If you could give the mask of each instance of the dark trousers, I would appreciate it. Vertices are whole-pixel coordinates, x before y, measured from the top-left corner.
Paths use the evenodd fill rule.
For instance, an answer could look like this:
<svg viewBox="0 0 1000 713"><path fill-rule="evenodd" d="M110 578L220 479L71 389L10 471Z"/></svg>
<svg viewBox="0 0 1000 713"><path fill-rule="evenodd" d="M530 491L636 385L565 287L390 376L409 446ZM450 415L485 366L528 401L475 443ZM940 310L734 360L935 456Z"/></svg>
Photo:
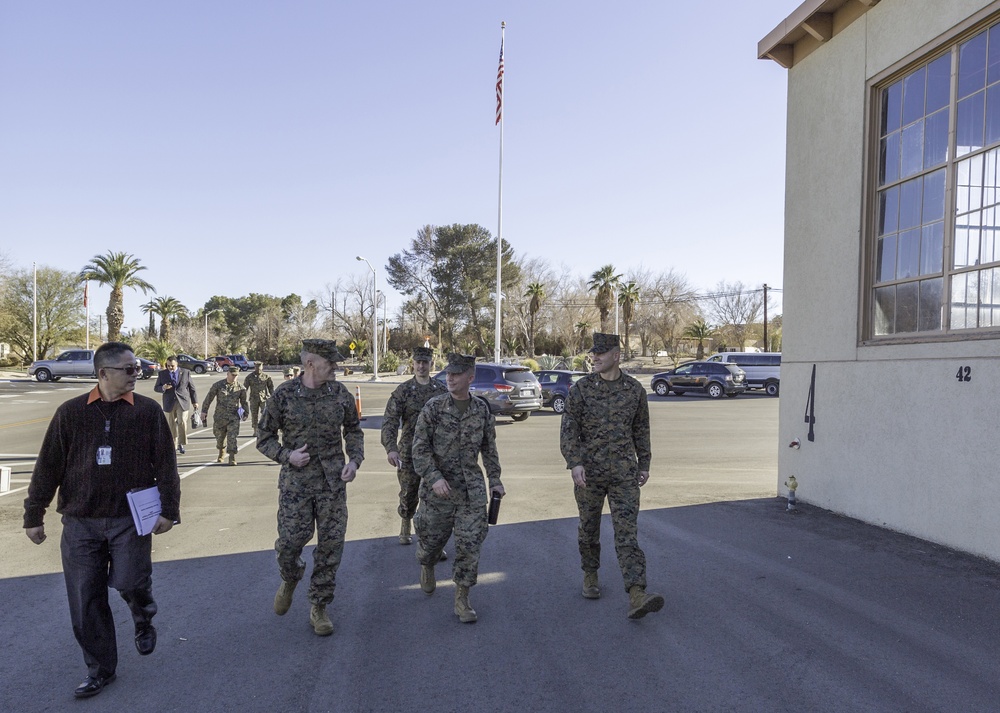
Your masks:
<svg viewBox="0 0 1000 713"><path fill-rule="evenodd" d="M149 625L158 610L151 591L151 534L141 538L137 533L131 516L115 518L82 518L64 515L61 551L71 619L74 634L83 652L89 675L105 677L115 673L117 665L117 648L114 619L108 599L108 587L116 588L129 607L137 627Z"/></svg>

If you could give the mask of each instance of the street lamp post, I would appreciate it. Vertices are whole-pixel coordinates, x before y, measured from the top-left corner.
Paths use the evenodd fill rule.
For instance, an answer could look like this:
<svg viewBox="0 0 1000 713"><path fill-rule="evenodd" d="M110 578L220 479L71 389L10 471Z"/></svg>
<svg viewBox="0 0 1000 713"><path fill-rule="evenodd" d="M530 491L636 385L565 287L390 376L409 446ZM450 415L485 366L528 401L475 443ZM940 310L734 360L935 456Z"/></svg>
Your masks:
<svg viewBox="0 0 1000 713"><path fill-rule="evenodd" d="M365 262L373 273L373 329L372 333L373 361L373 376L371 381L379 382L378 369L378 331L377 308L377 297L378 293L377 286L377 277L376 270L367 259L359 255L356 260Z"/></svg>
<svg viewBox="0 0 1000 713"><path fill-rule="evenodd" d="M223 310L221 308L217 308L206 312L204 316L205 318L204 343L204 358L208 360L208 317L212 314Z"/></svg>
<svg viewBox="0 0 1000 713"><path fill-rule="evenodd" d="M389 331L387 319L387 296L381 289L377 294L382 304L383 310L382 321L382 325L380 333L380 337L382 346L382 354L388 354L388 347L387 343L388 339L388 331Z"/></svg>

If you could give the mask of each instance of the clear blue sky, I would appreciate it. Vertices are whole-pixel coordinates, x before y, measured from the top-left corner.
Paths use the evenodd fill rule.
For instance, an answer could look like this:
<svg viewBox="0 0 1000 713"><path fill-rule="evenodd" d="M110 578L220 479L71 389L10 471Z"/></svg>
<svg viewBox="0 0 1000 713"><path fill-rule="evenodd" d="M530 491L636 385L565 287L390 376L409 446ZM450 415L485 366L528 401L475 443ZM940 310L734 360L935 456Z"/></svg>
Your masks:
<svg viewBox="0 0 1000 713"><path fill-rule="evenodd" d="M123 250L135 254L148 268L143 277L194 310L214 294L297 293L307 299L341 276L370 274L353 256L360 253L375 265L385 288L384 264L426 224L477 223L497 232L499 129L493 123L501 19L506 21L503 234L516 250L584 275L609 262L620 268L674 269L703 291L723 280L781 287L786 73L777 64L756 59L756 43L798 6L798 0L727 1L706 3L517 0L505 3L380 1L364 2L85 2L55 1L0 3L0 247L19 268L40 264L76 271L96 254ZM139 292L126 295L126 329L144 326ZM107 289L94 293L92 312L104 311ZM390 310L402 302L390 291Z"/></svg>

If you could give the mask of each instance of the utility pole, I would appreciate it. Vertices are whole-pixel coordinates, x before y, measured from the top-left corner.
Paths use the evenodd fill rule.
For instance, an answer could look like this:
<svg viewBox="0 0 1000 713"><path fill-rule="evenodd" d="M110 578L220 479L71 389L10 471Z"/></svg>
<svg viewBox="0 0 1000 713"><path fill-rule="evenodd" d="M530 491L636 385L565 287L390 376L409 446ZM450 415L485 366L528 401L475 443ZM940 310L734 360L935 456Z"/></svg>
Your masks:
<svg viewBox="0 0 1000 713"><path fill-rule="evenodd" d="M767 304L767 295L768 287L766 283L763 283L763 334L764 350L765 352L769 351L768 336L768 327Z"/></svg>

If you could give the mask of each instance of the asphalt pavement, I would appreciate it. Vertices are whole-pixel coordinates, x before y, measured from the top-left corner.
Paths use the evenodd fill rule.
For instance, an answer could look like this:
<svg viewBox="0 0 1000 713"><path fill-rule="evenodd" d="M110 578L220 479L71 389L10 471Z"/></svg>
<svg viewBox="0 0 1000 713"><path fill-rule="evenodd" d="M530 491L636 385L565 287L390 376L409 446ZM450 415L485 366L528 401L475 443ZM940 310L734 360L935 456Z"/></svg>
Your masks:
<svg viewBox="0 0 1000 713"><path fill-rule="evenodd" d="M451 562L437 566L439 589L430 597L419 589L414 547L397 544L396 481L378 443L379 414L394 383L372 384L359 379L346 386L361 389L368 456L350 490L348 540L331 614L336 633L323 639L311 633L303 587L284 618L270 608L278 582L274 554L277 467L258 454L249 436L242 436L239 467L214 465L214 440L206 429L195 433L187 455L181 457L183 523L154 541L154 591L160 607L158 648L149 658L135 653L127 607L113 595L120 649L119 679L93 700L73 702L72 690L86 673L70 628L58 550L59 521L53 511L47 518L48 541L37 547L24 537L20 519L23 491L0 496L0 594L5 648L0 655L0 711L128 710L209 711L997 711L1000 692L998 671L1000 566L806 505L791 514L776 493L777 399L754 395L716 401L695 397L650 397L654 459L639 521L640 541L647 555L650 589L667 597L663 611L631 622L607 515L602 532L601 600L582 599L574 503L568 474L558 456L558 416L542 411L521 424L498 418L498 442L508 496L483 548L479 582L470 595L480 621L463 626L452 613ZM14 489L22 488L48 418L57 404L93 384L0 382L0 465L16 463ZM208 376L195 380L199 390L212 383Z"/></svg>

